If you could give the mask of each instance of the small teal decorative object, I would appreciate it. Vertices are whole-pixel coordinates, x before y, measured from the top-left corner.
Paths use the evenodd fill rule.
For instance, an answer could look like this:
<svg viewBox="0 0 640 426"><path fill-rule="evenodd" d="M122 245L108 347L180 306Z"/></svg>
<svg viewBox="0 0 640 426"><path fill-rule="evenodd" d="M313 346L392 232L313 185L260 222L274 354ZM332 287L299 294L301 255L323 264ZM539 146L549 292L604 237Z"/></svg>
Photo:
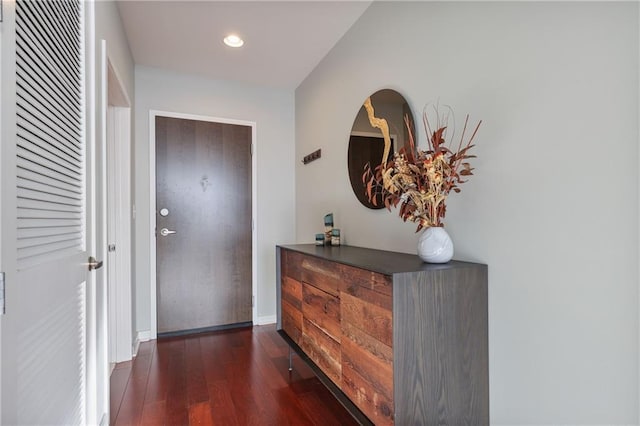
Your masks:
<svg viewBox="0 0 640 426"><path fill-rule="evenodd" d="M340 233L340 229L333 229L332 232L331 245L334 246L340 246L341 242Z"/></svg>
<svg viewBox="0 0 640 426"><path fill-rule="evenodd" d="M332 232L334 224L333 217L333 213L329 213L324 216L324 235L325 235L324 239L325 245L330 245L331 243Z"/></svg>

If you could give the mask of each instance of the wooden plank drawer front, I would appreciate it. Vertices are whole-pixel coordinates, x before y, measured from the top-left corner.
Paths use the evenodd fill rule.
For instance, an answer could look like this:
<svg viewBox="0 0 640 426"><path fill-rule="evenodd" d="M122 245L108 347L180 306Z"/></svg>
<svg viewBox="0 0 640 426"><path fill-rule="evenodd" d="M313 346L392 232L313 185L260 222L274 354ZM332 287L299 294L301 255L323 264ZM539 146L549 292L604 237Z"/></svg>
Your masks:
<svg viewBox="0 0 640 426"><path fill-rule="evenodd" d="M281 317L282 329L288 334L291 339L299 345L302 339L302 327L303 319L302 312L285 300L281 300Z"/></svg>
<svg viewBox="0 0 640 426"><path fill-rule="evenodd" d="M342 361L342 389L362 412L377 425L394 424L393 373L393 351L392 347L393 337L392 324L391 297L356 285L354 293L361 290L365 296L373 299L374 303L349 294L349 289L345 292L341 292L341 325L342 337L341 341Z"/></svg>
<svg viewBox="0 0 640 426"><path fill-rule="evenodd" d="M339 387L341 386L342 376L342 366L340 344L305 317L303 320L303 330L302 339L300 346L314 363Z"/></svg>
<svg viewBox="0 0 640 426"><path fill-rule="evenodd" d="M352 296L344 291L341 295L341 314L342 324L346 323L359 329L370 336L390 347L393 347L392 311Z"/></svg>
<svg viewBox="0 0 640 426"><path fill-rule="evenodd" d="M282 277L286 276L298 281L302 281L302 268L301 270L302 261L305 256L299 253L289 250L283 249L281 255L281 265Z"/></svg>
<svg viewBox="0 0 640 426"><path fill-rule="evenodd" d="M302 309L303 317L314 323L318 327L336 341L340 342L341 335L340 316L340 299L313 286L305 283L302 287L302 300L303 298Z"/></svg>
<svg viewBox="0 0 640 426"><path fill-rule="evenodd" d="M287 276L283 276L281 286L281 294L282 300L290 303L291 305L299 310L302 310L302 283L298 281Z"/></svg>
<svg viewBox="0 0 640 426"><path fill-rule="evenodd" d="M340 283L341 298L343 294L347 294L356 298L377 306L388 311L392 311L392 299L391 295L384 294L361 285L346 280Z"/></svg>
<svg viewBox="0 0 640 426"><path fill-rule="evenodd" d="M341 272L338 264L310 256L304 256L301 265L302 277L302 281L310 284L334 296L339 297L339 284L343 278L340 274Z"/></svg>
<svg viewBox="0 0 640 426"><path fill-rule="evenodd" d="M342 285L357 286L386 295L391 297L392 293L392 281L391 276L380 274L372 271L371 271L342 264L339 265ZM339 290L344 291L342 287Z"/></svg>
<svg viewBox="0 0 640 426"><path fill-rule="evenodd" d="M393 376L393 365L391 361L377 356L367 349L357 344L349 338L343 336L341 345L342 373L342 390L366 416L377 425L392 425L394 421ZM379 349L379 351L384 352L387 358L391 356L391 348Z"/></svg>

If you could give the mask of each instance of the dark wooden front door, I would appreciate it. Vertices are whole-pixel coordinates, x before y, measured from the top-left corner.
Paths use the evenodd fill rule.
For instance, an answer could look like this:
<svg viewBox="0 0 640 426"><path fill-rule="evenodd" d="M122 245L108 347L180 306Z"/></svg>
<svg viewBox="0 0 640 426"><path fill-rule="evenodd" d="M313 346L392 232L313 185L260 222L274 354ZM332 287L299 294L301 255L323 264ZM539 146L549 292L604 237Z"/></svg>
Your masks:
<svg viewBox="0 0 640 426"><path fill-rule="evenodd" d="M247 126L156 116L156 257L158 333L194 330L223 325L252 321L252 278L251 127Z"/></svg>

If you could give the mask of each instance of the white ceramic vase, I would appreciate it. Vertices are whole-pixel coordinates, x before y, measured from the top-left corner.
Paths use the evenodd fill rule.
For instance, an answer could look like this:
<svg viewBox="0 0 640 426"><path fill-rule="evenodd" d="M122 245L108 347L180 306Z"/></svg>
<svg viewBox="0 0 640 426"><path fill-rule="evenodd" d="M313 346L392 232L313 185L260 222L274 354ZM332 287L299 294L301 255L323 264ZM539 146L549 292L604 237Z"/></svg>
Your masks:
<svg viewBox="0 0 640 426"><path fill-rule="evenodd" d="M418 242L418 255L424 262L431 263L445 263L451 260L454 252L453 243L449 235L443 227L428 227L421 235Z"/></svg>

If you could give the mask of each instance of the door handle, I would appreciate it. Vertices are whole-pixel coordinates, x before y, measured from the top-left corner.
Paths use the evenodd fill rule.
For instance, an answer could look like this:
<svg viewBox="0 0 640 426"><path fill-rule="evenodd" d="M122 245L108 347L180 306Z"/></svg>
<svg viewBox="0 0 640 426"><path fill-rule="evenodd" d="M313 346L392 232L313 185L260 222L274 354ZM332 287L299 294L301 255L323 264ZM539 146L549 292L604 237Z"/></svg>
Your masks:
<svg viewBox="0 0 640 426"><path fill-rule="evenodd" d="M103 265L103 261L98 261L92 256L90 256L88 260L88 270L91 271L96 270L102 267Z"/></svg>
<svg viewBox="0 0 640 426"><path fill-rule="evenodd" d="M166 228L162 228L160 232L161 236L167 236L171 234L174 234L178 231L172 230L170 230Z"/></svg>

